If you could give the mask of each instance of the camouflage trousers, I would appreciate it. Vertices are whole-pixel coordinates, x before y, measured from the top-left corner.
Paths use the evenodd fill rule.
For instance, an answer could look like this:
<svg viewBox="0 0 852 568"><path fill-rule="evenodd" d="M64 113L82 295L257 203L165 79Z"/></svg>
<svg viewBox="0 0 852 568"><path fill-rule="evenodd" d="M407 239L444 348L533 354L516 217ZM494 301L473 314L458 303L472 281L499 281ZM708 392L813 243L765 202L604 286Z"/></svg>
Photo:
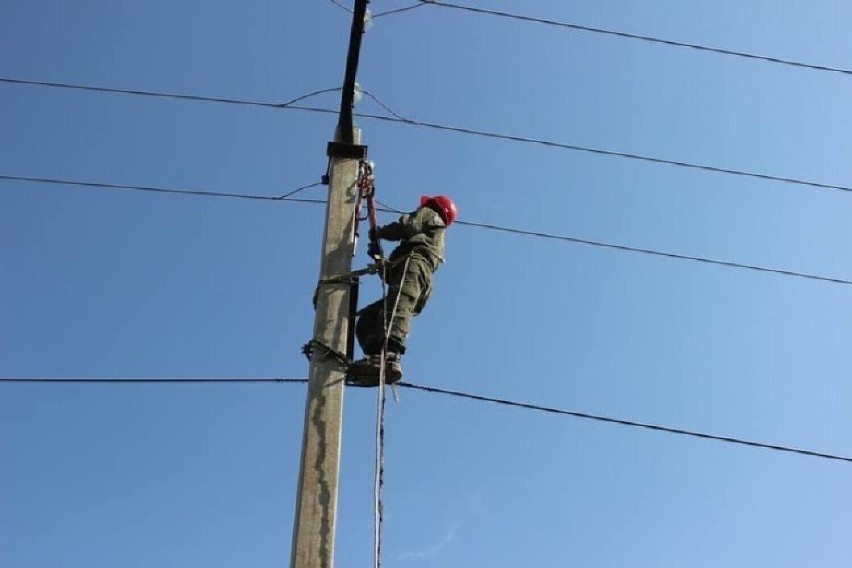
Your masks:
<svg viewBox="0 0 852 568"><path fill-rule="evenodd" d="M428 260L416 254L412 254L401 258L389 270L387 276L387 293L386 300L379 300L368 305L359 311L355 329L356 338L365 355L375 355L381 352L384 341L384 330L388 329L388 351L403 354L405 350L405 344L410 332L411 319L423 310L433 287L434 269Z"/></svg>

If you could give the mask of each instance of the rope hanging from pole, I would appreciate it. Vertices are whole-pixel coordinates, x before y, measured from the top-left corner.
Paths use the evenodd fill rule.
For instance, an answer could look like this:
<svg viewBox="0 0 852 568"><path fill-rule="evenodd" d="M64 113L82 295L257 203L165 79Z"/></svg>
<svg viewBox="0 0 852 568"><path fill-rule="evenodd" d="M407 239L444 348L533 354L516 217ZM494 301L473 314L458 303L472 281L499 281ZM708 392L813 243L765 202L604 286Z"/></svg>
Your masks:
<svg viewBox="0 0 852 568"><path fill-rule="evenodd" d="M377 232L378 225L375 207L375 181L372 164L367 164L365 171L367 182L367 199L368 217L370 225L370 245L367 253L381 266L381 278L383 309L383 340L380 360L379 383L377 393L376 452L374 498L374 568L381 568L383 514L383 502L382 498L384 467L384 421L386 397L385 388L385 377L387 357L387 349L389 337L389 323L387 319L387 264L384 260L384 255ZM395 316L396 304L391 318Z"/></svg>
<svg viewBox="0 0 852 568"><path fill-rule="evenodd" d="M379 383L377 393L376 455L376 467L374 491L375 500L374 537L375 541L374 560L374 568L381 568L381 561L383 516L383 499L382 495L384 476L384 424L386 401L386 367L390 328L397 313L400 291L396 290L390 318L387 317L387 283L386 279L387 263L382 262L382 300L384 305L383 314L383 341L380 360ZM402 273L402 280L406 275L410 259L406 258Z"/></svg>
<svg viewBox="0 0 852 568"><path fill-rule="evenodd" d="M383 308L383 340L380 359L379 382L377 392L376 427L376 447L374 493L374 568L381 568L383 512L382 495L384 467L384 420L386 401L386 369L390 324L395 316L398 304L398 293L395 299L390 322L387 320L388 296L387 273L388 267L378 234L378 223L375 194L376 190L374 171L374 165L370 162L362 159L359 165L359 175L357 183L357 193L353 221L353 234L355 245L360 235L359 229L360 221L367 220L370 228L367 252L373 261L376 272L380 272ZM367 209L366 217L361 218L361 210L365 204ZM355 279L353 286L358 285ZM403 271L407 270L407 262ZM354 325L350 325L350 329L354 329Z"/></svg>

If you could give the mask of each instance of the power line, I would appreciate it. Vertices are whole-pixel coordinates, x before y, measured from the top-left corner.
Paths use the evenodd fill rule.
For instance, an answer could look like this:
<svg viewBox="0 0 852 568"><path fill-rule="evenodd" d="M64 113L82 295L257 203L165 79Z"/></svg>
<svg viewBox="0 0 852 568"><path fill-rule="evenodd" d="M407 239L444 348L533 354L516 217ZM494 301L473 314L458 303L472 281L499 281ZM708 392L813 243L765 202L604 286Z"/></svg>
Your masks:
<svg viewBox="0 0 852 568"><path fill-rule="evenodd" d="M852 463L852 457L844 456L727 436L723 436L606 416L480 395L455 390L421 385L404 381L397 384L401 387L433 394L438 394L482 402L493 403L532 411L543 412L618 425L646 429L660 432L728 443L794 454ZM69 383L85 384L180 383L279 383L306 384L308 380L303 378L258 377L250 378L57 378L24 378L0 377L0 383Z"/></svg>
<svg viewBox="0 0 852 568"><path fill-rule="evenodd" d="M373 19L380 17L395 14L412 10L425 6L428 3L419 3L399 8L387 10L373 15Z"/></svg>
<svg viewBox="0 0 852 568"><path fill-rule="evenodd" d="M403 122L409 123L411 120L401 115L396 112L380 99L376 95L365 89L361 91L387 112L396 118Z"/></svg>
<svg viewBox="0 0 852 568"><path fill-rule="evenodd" d="M423 7L426 4L422 3L415 4L399 8L387 10L368 16L374 19L380 17L399 13ZM336 6L350 13L354 13L354 10L343 4L337 0L329 0Z"/></svg>
<svg viewBox="0 0 852 568"><path fill-rule="evenodd" d="M298 193L302 191L323 185L322 181L310 184L296 188L280 196L273 198L276 200L290 200L289 198ZM325 203L325 200L315 200L321 203Z"/></svg>
<svg viewBox="0 0 852 568"><path fill-rule="evenodd" d="M612 36L671 46L688 48L706 52L755 60L795 67L828 72L834 72L847 75L852 75L852 70L842 68L803 62L709 46L685 42L664 39L656 37L582 25L578 24L534 17L497 10L480 8L433 0L418 0L423 5L428 5L511 19L519 21L542 24L568 29Z"/></svg>
<svg viewBox="0 0 852 568"><path fill-rule="evenodd" d="M316 90L281 103L258 101L184 94L142 90L113 88L69 83L20 79L5 77L0 77L2 83L69 89L117 94L124 94L183 100L221 103L245 106L254 106L272 108L287 108L295 103L318 95L342 90L338 87Z"/></svg>
<svg viewBox="0 0 852 568"><path fill-rule="evenodd" d="M366 113L356 113L357 117L390 122L407 124L412 126L452 132L479 137L529 144L540 145L553 148L594 154L725 174L816 188L852 192L852 187L844 185L819 182L809 180L734 169L632 153L560 142L544 139L534 138L416 120L402 117L401 115L389 116ZM48 87L82 89L90 91L160 97L255 106L327 114L338 114L337 110L309 106L297 105L290 101L283 103L272 103L176 94L106 88L59 83L19 80L0 77L0 82L35 85ZM298 100L328 91L323 89L298 98Z"/></svg>
<svg viewBox="0 0 852 568"><path fill-rule="evenodd" d="M287 201L313 203L325 203L325 200L296 198L291 197L299 192L322 185L322 182L317 182L294 189L280 196L264 196L260 195L209 191L203 190L179 189L154 186L147 186L78 181L66 179L5 175L0 175L0 180L63 185L98 189L142 191L146 192L220 198L232 198L267 201Z"/></svg>
<svg viewBox="0 0 852 568"><path fill-rule="evenodd" d="M54 378L42 377L30 378L0 377L0 382L11 383L67 383L88 384L143 383L293 383L307 383L308 379L302 378L265 377L233 378L115 378Z"/></svg>
<svg viewBox="0 0 852 568"><path fill-rule="evenodd" d="M354 10L343 4L337 0L330 0L332 4L350 13L354 13Z"/></svg>
<svg viewBox="0 0 852 568"><path fill-rule="evenodd" d="M845 279L823 276L790 270L773 268L721 260L711 258L673 253L643 248L555 234L517 229L490 224L473 222L456 221L457 224L522 235L538 237L623 251L681 260L687 260L733 268L749 270L840 284L851 285L852 281Z"/></svg>
<svg viewBox="0 0 852 568"><path fill-rule="evenodd" d="M852 192L852 187L843 185L830 184L802 179L760 173L676 160L620 151L597 148L536 138L513 135L403 118L362 113L358 113L359 117L403 124L487 138L523 143L540 145L555 148L666 165L745 177L812 187L816 188L838 190L846 192ZM303 110L315 112L330 112L325 109L300 106L287 107L294 110Z"/></svg>
<svg viewBox="0 0 852 568"><path fill-rule="evenodd" d="M704 257L667 252L600 241L556 234L518 229L492 224L458 220L455 224L514 234L555 240L642 254L680 260L687 260L739 269L743 269L761 272L848 285L852 285L852 280L821 276L803 272L752 265ZM375 200L384 207L383 211L401 214L405 212L392 207L379 200Z"/></svg>
<svg viewBox="0 0 852 568"><path fill-rule="evenodd" d="M852 285L852 280L825 276L802 272L761 266L669 252L550 233L518 229L494 224L457 220L456 224L507 233L548 239L661 257L679 260L688 260L731 268L743 269L786 276L846 285ZM5 180L66 185L86 188L132 190L158 193L223 198L233 198L268 201L281 201L316 204L326 204L325 199L295 198L290 196L299 191L320 185L319 182L298 188L282 196L265 196L248 194L217 192L198 190L175 189L153 186L143 186L74 181L66 179L0 175L0 180ZM378 202L384 207L381 211L393 213L404 213L380 201Z"/></svg>
<svg viewBox="0 0 852 568"><path fill-rule="evenodd" d="M440 394L483 402L494 403L528 410L544 412L584 419L625 426L642 428L666 433L735 444L832 460L842 461L852 463L852 457L848 457L786 446L753 441L739 438L717 435L647 423L638 422L605 416L550 407L479 395L458 391L434 387L430 387L406 382L398 382L398 386L430 393Z"/></svg>

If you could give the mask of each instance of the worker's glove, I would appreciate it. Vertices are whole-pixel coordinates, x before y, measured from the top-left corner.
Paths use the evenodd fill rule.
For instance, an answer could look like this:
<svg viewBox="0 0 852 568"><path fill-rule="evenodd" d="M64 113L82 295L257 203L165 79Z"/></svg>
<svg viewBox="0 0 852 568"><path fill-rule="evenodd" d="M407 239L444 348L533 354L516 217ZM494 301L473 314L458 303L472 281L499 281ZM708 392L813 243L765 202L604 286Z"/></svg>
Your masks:
<svg viewBox="0 0 852 568"><path fill-rule="evenodd" d="M382 257L382 251L380 246L379 246L378 242L371 238L370 242L367 249L367 254L372 258L376 259Z"/></svg>

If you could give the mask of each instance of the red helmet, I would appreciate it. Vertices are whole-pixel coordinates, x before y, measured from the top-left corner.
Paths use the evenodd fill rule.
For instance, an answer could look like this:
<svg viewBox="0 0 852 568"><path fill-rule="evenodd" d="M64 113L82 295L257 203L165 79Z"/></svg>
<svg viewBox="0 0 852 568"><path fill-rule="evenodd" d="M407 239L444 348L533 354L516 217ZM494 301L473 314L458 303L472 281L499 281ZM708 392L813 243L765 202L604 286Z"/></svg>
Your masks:
<svg viewBox="0 0 852 568"><path fill-rule="evenodd" d="M421 207L432 205L436 207L448 227L456 220L458 214L456 206L448 196L441 195L435 196L424 196L421 196L420 203Z"/></svg>

